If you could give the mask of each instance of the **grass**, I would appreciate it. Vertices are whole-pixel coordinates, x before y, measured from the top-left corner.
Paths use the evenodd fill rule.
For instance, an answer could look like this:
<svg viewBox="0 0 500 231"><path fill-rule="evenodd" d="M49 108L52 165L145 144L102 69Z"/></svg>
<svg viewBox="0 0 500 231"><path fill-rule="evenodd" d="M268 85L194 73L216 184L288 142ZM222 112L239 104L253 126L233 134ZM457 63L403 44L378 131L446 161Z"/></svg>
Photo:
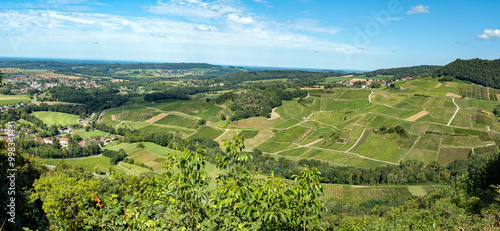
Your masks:
<svg viewBox="0 0 500 231"><path fill-rule="evenodd" d="M14 97L10 99L4 98L5 99L0 98L0 105L10 105L15 104L24 103L32 101L31 99L27 98L22 98Z"/></svg>
<svg viewBox="0 0 500 231"><path fill-rule="evenodd" d="M471 148L457 148L445 147L441 147L440 150L438 157L438 163L442 165L446 165L451 162L458 159L465 159L468 157L469 153L471 150Z"/></svg>
<svg viewBox="0 0 500 231"><path fill-rule="evenodd" d="M74 124L78 124L78 122L79 116L65 113L57 112L43 111L39 111L37 112L33 112L34 117L35 116L44 122L44 123L52 125L59 125Z"/></svg>
<svg viewBox="0 0 500 231"><path fill-rule="evenodd" d="M357 186L345 185L327 184L323 184L325 189L324 194L324 200L328 201L334 199L345 201L356 202L364 202L370 200L399 200L403 201L408 199L412 197L412 192L410 192L410 188L415 186ZM411 191L416 191L413 187ZM421 190L417 192L422 193Z"/></svg>
<svg viewBox="0 0 500 231"><path fill-rule="evenodd" d="M404 154L408 152L407 150L400 149L398 143L396 139L391 139L383 137L378 135L373 134L368 136L361 146L352 152L354 152L364 156L380 160L388 161L393 162L397 162Z"/></svg>
<svg viewBox="0 0 500 231"><path fill-rule="evenodd" d="M75 165L83 167L85 171L93 172L95 166L98 165L102 167L103 171L108 172L110 167L114 168L117 166L112 166L110 163L110 159L107 157L103 156L100 156L96 157L91 157L79 159L65 159L64 162ZM44 159L47 165L54 165L54 166L62 160L60 159Z"/></svg>
<svg viewBox="0 0 500 231"><path fill-rule="evenodd" d="M92 137L98 137L100 138L102 136L107 137L111 134L102 131L96 130L92 131L90 131L88 132L84 131L72 133L72 136L76 134L77 134L84 140L86 140Z"/></svg>
<svg viewBox="0 0 500 231"><path fill-rule="evenodd" d="M214 128L206 126L201 126L196 133L189 137L192 139L195 138L207 138L213 140L225 132L223 131L214 129Z"/></svg>

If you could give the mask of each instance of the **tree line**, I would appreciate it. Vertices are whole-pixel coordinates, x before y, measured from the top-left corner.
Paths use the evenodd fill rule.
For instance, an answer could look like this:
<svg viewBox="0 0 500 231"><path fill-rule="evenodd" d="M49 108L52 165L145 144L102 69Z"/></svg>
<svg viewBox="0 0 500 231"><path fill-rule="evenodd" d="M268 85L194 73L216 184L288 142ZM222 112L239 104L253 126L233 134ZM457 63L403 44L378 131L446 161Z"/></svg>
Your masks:
<svg viewBox="0 0 500 231"><path fill-rule="evenodd" d="M281 105L283 100L291 100L295 98L303 98L307 96L307 91L301 89L297 87L294 89L289 89L290 85L284 84L270 84L272 85L260 86L251 86L243 92L238 94L234 92L229 92L219 96L216 100L216 104L222 104L228 100L232 101L232 105L230 107L233 113L231 120L234 121L251 117L262 116L269 118L272 109Z"/></svg>
<svg viewBox="0 0 500 231"><path fill-rule="evenodd" d="M443 76L447 78L452 77L460 80L467 81L489 87L500 89L500 59L492 60L475 59L467 60L458 59L433 72L435 76L439 77Z"/></svg>
<svg viewBox="0 0 500 231"><path fill-rule="evenodd" d="M420 65L422 66L402 67L396 68L380 69L373 71L364 73L368 77L374 77L378 75L393 75L393 78L398 79L409 76L412 77L418 77L418 76L422 77L431 76L433 73L441 68L441 66L429 65Z"/></svg>
<svg viewBox="0 0 500 231"><path fill-rule="evenodd" d="M51 98L55 101L59 101L73 103L83 104L86 109L90 112L96 112L111 108L119 107L119 106L128 101L128 97L116 94L116 93L120 92L116 89L107 89L87 88L89 89L71 87L67 86L60 86L62 87L51 88L49 91Z"/></svg>

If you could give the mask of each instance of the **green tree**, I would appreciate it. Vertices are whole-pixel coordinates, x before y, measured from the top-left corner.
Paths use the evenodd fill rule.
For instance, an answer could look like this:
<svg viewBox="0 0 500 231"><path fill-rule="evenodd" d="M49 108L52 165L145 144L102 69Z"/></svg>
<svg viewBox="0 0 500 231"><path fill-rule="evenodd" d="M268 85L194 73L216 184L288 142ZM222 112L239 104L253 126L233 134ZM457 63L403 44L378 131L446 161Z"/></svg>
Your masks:
<svg viewBox="0 0 500 231"><path fill-rule="evenodd" d="M138 142L140 143L137 143L136 147L137 145L137 148L142 148L140 149L145 148L145 146L142 142Z"/></svg>
<svg viewBox="0 0 500 231"><path fill-rule="evenodd" d="M372 88L380 88L382 86L381 82L377 81L373 82L372 83L370 86Z"/></svg>
<svg viewBox="0 0 500 231"><path fill-rule="evenodd" d="M76 134L74 136L73 134L73 139L78 142L83 140L80 135Z"/></svg>
<svg viewBox="0 0 500 231"><path fill-rule="evenodd" d="M36 180L34 184L34 192L31 197L33 200L40 199L43 203L42 207L51 225L51 229L59 229L80 230L84 228L84 221L90 216L84 212L93 206L93 193L98 189L98 182L93 180L89 177L83 177L72 174L68 172L60 172L56 171L45 175Z"/></svg>
<svg viewBox="0 0 500 231"><path fill-rule="evenodd" d="M102 174L103 171L101 166L97 165L95 165L94 169L94 173L98 174Z"/></svg>

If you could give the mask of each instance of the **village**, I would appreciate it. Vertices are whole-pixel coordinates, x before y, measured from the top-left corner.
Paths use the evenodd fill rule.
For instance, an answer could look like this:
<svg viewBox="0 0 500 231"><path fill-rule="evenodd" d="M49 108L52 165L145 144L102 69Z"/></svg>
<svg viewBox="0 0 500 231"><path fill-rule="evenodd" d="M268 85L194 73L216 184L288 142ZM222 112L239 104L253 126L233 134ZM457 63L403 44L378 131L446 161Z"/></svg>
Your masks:
<svg viewBox="0 0 500 231"><path fill-rule="evenodd" d="M89 80L82 78L76 78L72 76L57 75L57 77L44 76L36 74L30 73L24 73L19 69L14 71L10 69L6 70L0 68L0 70L6 76L4 76L7 81L4 81L4 84L9 85L12 93L18 93L27 94L31 90L42 91L52 87L63 86L72 86L76 88L103 88L103 86L98 84L93 80Z"/></svg>

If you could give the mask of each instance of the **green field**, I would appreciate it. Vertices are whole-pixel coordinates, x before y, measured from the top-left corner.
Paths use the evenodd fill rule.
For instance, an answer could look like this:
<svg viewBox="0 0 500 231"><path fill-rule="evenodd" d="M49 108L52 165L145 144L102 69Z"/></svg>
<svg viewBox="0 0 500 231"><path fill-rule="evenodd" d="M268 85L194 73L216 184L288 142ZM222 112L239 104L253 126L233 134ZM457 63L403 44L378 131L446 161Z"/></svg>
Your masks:
<svg viewBox="0 0 500 231"><path fill-rule="evenodd" d="M30 102L33 100L31 99L30 99L28 95L4 95L0 94L0 105L8 105L22 103Z"/></svg>
<svg viewBox="0 0 500 231"><path fill-rule="evenodd" d="M105 137L109 137L111 135L108 133L97 130L93 130L95 131L90 131L88 132L84 131L72 133L72 135L78 134L83 140L85 140L91 138L99 137L99 138L103 136Z"/></svg>
<svg viewBox="0 0 500 231"><path fill-rule="evenodd" d="M107 157L103 156L99 156L97 157L91 157L76 159L64 159L64 162L75 165L83 167L85 171L92 172L93 172L95 166L98 165L101 167L104 172L109 172L109 171L111 167L114 171L118 171L122 173L126 173L124 171L117 166L111 165L110 163L110 159ZM54 166L58 164L61 160L62 159L43 159L46 163L48 165L52 165Z"/></svg>
<svg viewBox="0 0 500 231"><path fill-rule="evenodd" d="M500 131L500 126L496 117L491 113L498 103L495 90L461 82L448 82L440 83L436 77L395 82L400 89L395 90L384 87L372 90L349 88L321 89L308 90L309 96L300 104L296 100L284 101L274 111L273 119L262 117L253 117L236 121L221 121L220 115L233 116L228 104L214 105L216 95L195 95L192 100L183 101L175 100L156 101L153 103L145 102L139 97L134 97L120 108L108 109L103 115L102 121L109 125L139 129L143 131L157 131L181 134L183 138L202 138L215 139L229 129L217 142L227 139L231 139L234 133L242 133L246 139L246 150L258 149L269 154L291 159L310 158L326 161L335 165L356 166L364 168L371 168L388 164L397 164L402 160L418 159L426 163L437 161L444 165L455 159L464 158L464 151L493 144L490 134ZM409 137L401 138L396 135L378 135L371 131L384 126L388 128L399 126L405 129ZM450 126L446 126L457 109L451 97L461 108L452 122ZM329 77L326 82L335 81L351 77ZM200 119L205 119L209 125L201 126L197 125ZM351 78L367 79L367 76L355 76ZM458 155L450 156L444 151L450 151ZM467 94L466 98L457 98L461 94ZM374 78L388 78L392 76L378 76ZM160 115L157 120L153 120L155 115ZM359 139L364 129L366 134ZM206 98L212 99L207 103Z"/></svg>
<svg viewBox="0 0 500 231"><path fill-rule="evenodd" d="M43 111L39 111L37 112L33 112L33 116L34 115L45 123L51 125L59 125L74 124L78 124L78 122L79 116L75 115L58 112Z"/></svg>

